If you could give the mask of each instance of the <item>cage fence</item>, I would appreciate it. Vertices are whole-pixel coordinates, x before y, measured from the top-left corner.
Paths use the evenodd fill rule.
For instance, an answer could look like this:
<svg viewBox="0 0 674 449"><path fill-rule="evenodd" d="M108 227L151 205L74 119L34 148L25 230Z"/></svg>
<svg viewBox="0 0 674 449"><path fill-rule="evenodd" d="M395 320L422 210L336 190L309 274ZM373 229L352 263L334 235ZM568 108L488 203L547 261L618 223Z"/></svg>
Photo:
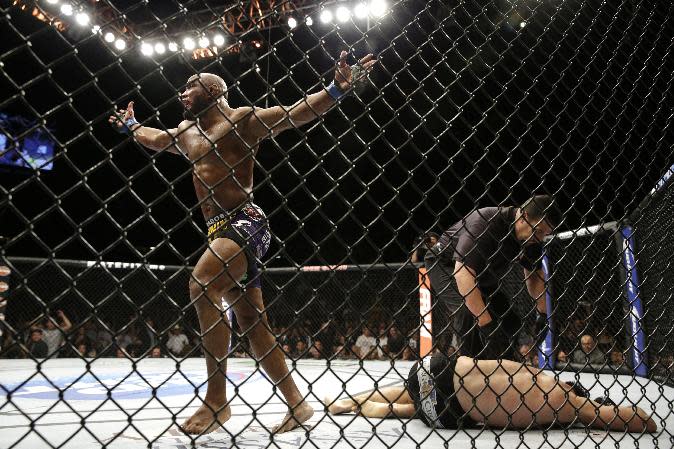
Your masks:
<svg viewBox="0 0 674 449"><path fill-rule="evenodd" d="M1 2L0 87L0 262L10 273L0 272L0 411L6 419L1 447L179 447L206 445L217 447L444 447L455 444L477 447L674 447L673 402L672 191L672 137L674 5L643 2L529 1L241 1L135 2L120 0L71 2L14 0ZM541 252L545 333L528 278L516 262L498 281L498 290L522 325L508 339L517 352L490 373L485 360L473 361L480 369L466 372L461 333L445 301L469 307L453 272L455 259L446 260L448 299L427 278L423 252L432 251L431 232L440 234L481 208L519 206L537 192L551 195L563 216ZM605 422L583 421L586 403L564 416L561 406L583 396L563 383L584 384L591 398L609 395L619 407L591 404ZM479 375L483 384L521 381L532 365L545 369L525 390L470 389L468 380ZM561 411L550 415L530 404L548 381L566 395L540 397ZM524 226L516 217L488 259L488 266ZM286 433L270 431L288 413L296 430ZM441 360L453 369L450 381L437 371ZM222 258L224 244L240 249ZM525 406L507 410L509 399Z"/></svg>

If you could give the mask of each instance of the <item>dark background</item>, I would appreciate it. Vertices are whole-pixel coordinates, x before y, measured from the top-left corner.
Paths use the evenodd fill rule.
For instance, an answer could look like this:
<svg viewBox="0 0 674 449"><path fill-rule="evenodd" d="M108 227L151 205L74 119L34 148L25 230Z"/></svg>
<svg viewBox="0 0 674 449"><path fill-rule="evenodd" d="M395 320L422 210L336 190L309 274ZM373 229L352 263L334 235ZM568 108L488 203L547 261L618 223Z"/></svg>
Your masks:
<svg viewBox="0 0 674 449"><path fill-rule="evenodd" d="M230 92L231 106L289 104L330 81L334 57L348 47L356 57L373 51L381 62L371 76L371 85L316 122L264 143L257 157L255 201L268 213L275 239L268 257L269 265L356 263L404 261L416 237L427 230L441 231L473 208L499 204L519 204L534 192L554 193L564 214L564 229L621 219L630 213L671 163L671 140L674 7L660 1L657 8L647 2L494 2L391 2L391 12L367 32L351 24L302 26L291 32L286 26L239 36L243 42L261 38L264 44L252 59L237 54L197 62L177 53L154 59L141 56L133 46L119 56L88 30L59 32L2 0L0 55L0 110L24 116L50 128L59 143L53 172L11 171L0 172L0 234L5 236L4 255L133 261L169 264L193 264L204 246L204 223L196 206L189 164L176 155L154 155L109 128L107 118L113 107L134 99L137 117L149 126L175 127L183 114L176 96L189 76L199 71L216 72L237 88ZM173 2L112 2L131 22L147 22L151 12L164 19L177 9ZM227 2L185 2L186 7L221 6ZM156 35L160 20L142 32Z"/></svg>

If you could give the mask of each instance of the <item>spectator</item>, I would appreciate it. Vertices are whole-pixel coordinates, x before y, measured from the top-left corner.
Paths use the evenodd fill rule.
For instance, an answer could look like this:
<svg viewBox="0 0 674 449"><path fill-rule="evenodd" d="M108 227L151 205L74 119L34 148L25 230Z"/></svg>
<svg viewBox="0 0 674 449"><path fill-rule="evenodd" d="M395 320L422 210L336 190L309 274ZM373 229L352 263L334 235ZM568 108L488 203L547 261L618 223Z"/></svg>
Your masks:
<svg viewBox="0 0 674 449"><path fill-rule="evenodd" d="M591 365L600 366L605 363L605 356L599 349L596 344L594 337L588 334L586 334L581 337L581 348L574 351L571 356L571 362L574 363L584 365L590 364Z"/></svg>
<svg viewBox="0 0 674 449"><path fill-rule="evenodd" d="M617 370L618 369L625 366L625 362L624 355L621 351L617 350L612 350L610 353L610 364L612 368Z"/></svg>
<svg viewBox="0 0 674 449"><path fill-rule="evenodd" d="M519 347L519 354L521 358L521 362L528 365L533 365L535 352L532 348L532 345L524 344Z"/></svg>
<svg viewBox="0 0 674 449"><path fill-rule="evenodd" d="M43 358L47 357L48 353L48 348L47 344L43 340L43 330L40 328L36 328L31 331L30 340L28 344L29 354L34 358Z"/></svg>
<svg viewBox="0 0 674 449"><path fill-rule="evenodd" d="M560 344L563 350L568 354L576 344L579 335L582 335L587 332L586 329L586 322L578 317L573 317L570 322L566 326L562 333L560 340Z"/></svg>
<svg viewBox="0 0 674 449"><path fill-rule="evenodd" d="M389 329L388 344L388 348L390 353L393 358L400 358L406 342L404 337L399 331L398 327L394 325Z"/></svg>
<svg viewBox="0 0 674 449"><path fill-rule="evenodd" d="M129 346L133 343L133 339L128 329L120 333L119 332L115 338L116 347L123 349L126 351Z"/></svg>
<svg viewBox="0 0 674 449"><path fill-rule="evenodd" d="M285 356L291 359L295 359L295 355L294 351L288 343L282 345L282 349L285 354Z"/></svg>
<svg viewBox="0 0 674 449"><path fill-rule="evenodd" d="M77 356L82 357L87 357L88 351L87 345L85 343L81 343L77 345Z"/></svg>
<svg viewBox="0 0 674 449"><path fill-rule="evenodd" d="M161 358L163 357L161 349L159 346L156 346L152 348L150 355L151 358Z"/></svg>
<svg viewBox="0 0 674 449"><path fill-rule="evenodd" d="M603 331L598 335L597 340L597 344L600 350L604 353L610 353L614 346L614 338L607 332Z"/></svg>
<svg viewBox="0 0 674 449"><path fill-rule="evenodd" d="M25 357L25 353L20 346L16 341L12 332L5 332L2 337L1 357L5 358L9 358L16 359Z"/></svg>
<svg viewBox="0 0 674 449"><path fill-rule="evenodd" d="M674 369L674 355L670 352L666 352L661 358L659 362L659 365L666 374L667 372L667 376L670 376Z"/></svg>
<svg viewBox="0 0 674 449"><path fill-rule="evenodd" d="M313 346L310 348L309 353L310 358L317 359L323 359L329 357L329 355L325 353L325 352L322 341L318 339L317 338L314 342Z"/></svg>
<svg viewBox="0 0 674 449"><path fill-rule="evenodd" d="M167 349L175 356L178 357L182 356L189 348L189 341L186 335L182 331L180 325L175 325L171 330L168 337L166 344Z"/></svg>
<svg viewBox="0 0 674 449"><path fill-rule="evenodd" d="M388 356L389 351L388 344L388 339L386 329L385 325L379 328L379 336L376 340L377 348L377 356L379 359L383 359Z"/></svg>
<svg viewBox="0 0 674 449"><path fill-rule="evenodd" d="M91 347L88 351L87 353L87 357L90 358L96 358L97 356L97 351L95 347Z"/></svg>
<svg viewBox="0 0 674 449"><path fill-rule="evenodd" d="M347 324L346 329L344 335L340 336L340 344L346 348L352 348L355 346L357 338L356 331L351 324Z"/></svg>
<svg viewBox="0 0 674 449"><path fill-rule="evenodd" d="M456 353L456 348L453 346L451 345L447 347L447 349L446 353L447 357L450 357Z"/></svg>
<svg viewBox="0 0 674 449"><path fill-rule="evenodd" d="M43 331L43 341L47 344L49 357L58 357L61 347L65 344L66 333L70 331L72 325L70 321L61 309L60 310L56 312L59 319L60 317L61 323L58 323L53 317L49 316L45 319L45 328Z"/></svg>
<svg viewBox="0 0 674 449"><path fill-rule="evenodd" d="M423 262L426 252L431 248L438 242L439 236L436 232L429 232L423 236L416 238L414 244L414 248L410 256L411 262L416 263Z"/></svg>
<svg viewBox="0 0 674 449"><path fill-rule="evenodd" d="M113 336L110 325L106 323L102 323L104 324L98 328L97 336L95 340L96 344L96 348L99 353L103 355L110 355L112 350Z"/></svg>
<svg viewBox="0 0 674 449"><path fill-rule="evenodd" d="M85 330L86 340L88 345L92 346L96 342L98 335L99 328L94 320L89 320L83 326Z"/></svg>
<svg viewBox="0 0 674 449"><path fill-rule="evenodd" d="M126 352L123 348L118 347L116 350L115 354L116 358L128 358L128 354Z"/></svg>
<svg viewBox="0 0 674 449"><path fill-rule="evenodd" d="M87 337L86 333L86 329L84 326L80 326L77 330L74 337L73 345L77 348L82 344L87 345L90 343Z"/></svg>
<svg viewBox="0 0 674 449"><path fill-rule="evenodd" d="M128 334L131 339L131 343L126 347L126 351L133 357L137 357L144 352L144 348L145 348L143 340L141 339L137 323L133 323L128 330Z"/></svg>
<svg viewBox="0 0 674 449"><path fill-rule="evenodd" d="M287 345L291 347L295 345L291 338L290 333L287 328L288 327L280 327L278 333L276 334L277 336L276 341L282 346Z"/></svg>
<svg viewBox="0 0 674 449"><path fill-rule="evenodd" d="M557 363L560 364L566 365L569 361L568 359L568 355L565 351L561 350L560 350L557 355Z"/></svg>
<svg viewBox="0 0 674 449"><path fill-rule="evenodd" d="M316 339L321 341L324 348L324 353L328 356L332 355L335 344L335 326L333 320L328 320L323 323L320 328L316 337Z"/></svg>
<svg viewBox="0 0 674 449"><path fill-rule="evenodd" d="M140 341L139 348L142 352L144 352L149 349L158 347L159 341L157 334L156 326L153 319L149 318L145 320L140 322L140 331L138 332L138 336Z"/></svg>
<svg viewBox="0 0 674 449"><path fill-rule="evenodd" d="M363 328L362 334L357 338L355 345L356 351L356 355L361 359L371 359L376 357L376 351L375 351L377 343L376 339L372 335L369 328L366 324Z"/></svg>
<svg viewBox="0 0 674 449"><path fill-rule="evenodd" d="M402 356L402 360L407 361L416 360L416 356L413 350L408 346L406 346L403 351Z"/></svg>
<svg viewBox="0 0 674 449"><path fill-rule="evenodd" d="M310 356L308 351L307 350L307 346L304 340L302 339L301 339L297 341L295 349L295 359L298 359L307 358Z"/></svg>

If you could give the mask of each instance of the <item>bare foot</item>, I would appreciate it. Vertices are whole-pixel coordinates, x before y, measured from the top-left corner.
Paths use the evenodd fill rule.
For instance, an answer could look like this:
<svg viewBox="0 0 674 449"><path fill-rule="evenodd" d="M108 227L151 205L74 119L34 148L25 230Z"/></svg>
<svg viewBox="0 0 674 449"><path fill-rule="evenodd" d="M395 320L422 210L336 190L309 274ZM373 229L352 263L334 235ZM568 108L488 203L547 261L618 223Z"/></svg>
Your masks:
<svg viewBox="0 0 674 449"><path fill-rule="evenodd" d="M365 417L374 418L386 418L391 412L388 404L380 403L376 403L372 401L366 401L363 403L359 405L361 406L356 406L354 411L358 414Z"/></svg>
<svg viewBox="0 0 674 449"><path fill-rule="evenodd" d="M229 405L224 406L211 403L204 402L195 413L180 426L181 430L187 434L204 434L212 432L224 424L231 416L231 410Z"/></svg>
<svg viewBox="0 0 674 449"><path fill-rule="evenodd" d="M357 405L355 401L349 398L337 400L331 397L326 397L323 399L323 403L328 409L328 413L335 415L345 413L352 412Z"/></svg>
<svg viewBox="0 0 674 449"><path fill-rule="evenodd" d="M283 433L294 429L300 426L314 415L314 409L305 401L304 401L288 412L281 423L272 429L272 433Z"/></svg>

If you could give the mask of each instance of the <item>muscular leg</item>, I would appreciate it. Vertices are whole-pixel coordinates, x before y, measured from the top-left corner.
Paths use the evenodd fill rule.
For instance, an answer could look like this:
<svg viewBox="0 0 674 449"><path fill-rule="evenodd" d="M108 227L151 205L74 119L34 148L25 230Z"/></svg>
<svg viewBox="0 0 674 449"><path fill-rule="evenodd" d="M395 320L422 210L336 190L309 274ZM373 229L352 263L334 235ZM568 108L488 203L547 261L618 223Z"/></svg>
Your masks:
<svg viewBox="0 0 674 449"><path fill-rule="evenodd" d="M345 399L337 400L328 397L324 398L323 402L328 408L329 414L338 414L357 411L364 416L374 418L383 418L393 415L400 418L413 416L415 411L414 404L412 399L403 385L383 387L353 396Z"/></svg>
<svg viewBox="0 0 674 449"><path fill-rule="evenodd" d="M248 268L246 258L236 243L228 239L221 238L213 241L197 263L190 279L190 297L196 309L200 325L208 375L206 396L201 407L187 420L181 426L185 433L198 434L211 432L228 420L231 414L226 395L226 357L229 344L230 332L229 323L221 308L221 299L225 293L232 289Z"/></svg>
<svg viewBox="0 0 674 449"><path fill-rule="evenodd" d="M288 370L283 353L269 329L260 288L248 288L244 294L240 289L231 290L225 297L228 303L232 306L242 333L248 336L253 353L269 377L280 390L289 406L290 410L280 425L274 427L273 432L280 433L291 430L308 420L314 413L313 408L304 400Z"/></svg>
<svg viewBox="0 0 674 449"><path fill-rule="evenodd" d="M354 411L358 406L370 401L370 402L388 404L413 404L412 399L402 384L397 386L391 386L383 387L346 398L337 400L327 396L323 400L324 405L327 405L329 414L339 414Z"/></svg>
<svg viewBox="0 0 674 449"><path fill-rule="evenodd" d="M588 426L606 429L625 431L655 431L656 426L653 420L648 417L644 411L638 408L602 406L585 398L578 397L568 385L560 382L540 370L506 360L499 361L489 360L477 361L467 357L460 357L457 363L454 379L454 385L457 397L463 409L467 411L472 419L494 426L522 429L539 425L548 425L553 423L570 424L578 420Z"/></svg>

